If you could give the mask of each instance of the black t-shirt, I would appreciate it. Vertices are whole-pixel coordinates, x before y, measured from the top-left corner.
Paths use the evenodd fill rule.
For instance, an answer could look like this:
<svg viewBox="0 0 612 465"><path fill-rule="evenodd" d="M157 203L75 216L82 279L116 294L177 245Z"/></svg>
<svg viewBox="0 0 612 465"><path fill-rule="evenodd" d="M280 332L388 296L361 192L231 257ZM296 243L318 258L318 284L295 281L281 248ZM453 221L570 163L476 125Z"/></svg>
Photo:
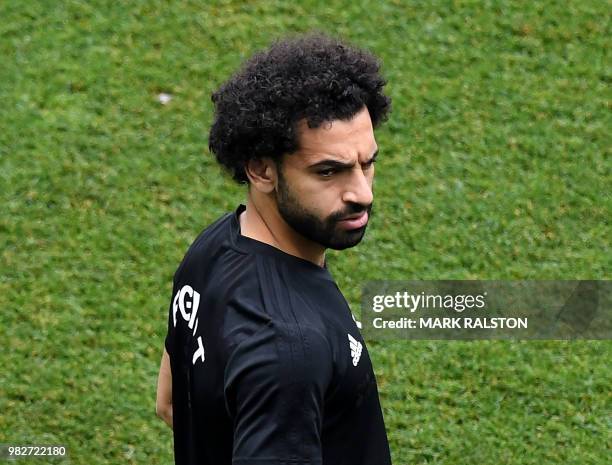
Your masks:
<svg viewBox="0 0 612 465"><path fill-rule="evenodd" d="M165 344L171 360L175 463L179 465L384 465L392 463L374 374L366 346L347 303L327 269L286 253L272 246L241 235L238 215L246 208L241 204L237 210L222 217L202 232L190 247L175 274Z"/></svg>

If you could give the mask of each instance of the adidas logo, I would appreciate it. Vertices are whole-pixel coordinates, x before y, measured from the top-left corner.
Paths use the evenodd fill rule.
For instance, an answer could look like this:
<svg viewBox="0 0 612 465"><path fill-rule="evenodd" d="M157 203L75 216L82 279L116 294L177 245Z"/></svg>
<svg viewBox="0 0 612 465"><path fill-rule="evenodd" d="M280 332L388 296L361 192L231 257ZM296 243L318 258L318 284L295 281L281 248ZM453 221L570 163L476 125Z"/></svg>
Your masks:
<svg viewBox="0 0 612 465"><path fill-rule="evenodd" d="M358 363L362 352L362 344L354 338L349 334L348 335L349 342L351 353L352 361L354 366L357 366Z"/></svg>

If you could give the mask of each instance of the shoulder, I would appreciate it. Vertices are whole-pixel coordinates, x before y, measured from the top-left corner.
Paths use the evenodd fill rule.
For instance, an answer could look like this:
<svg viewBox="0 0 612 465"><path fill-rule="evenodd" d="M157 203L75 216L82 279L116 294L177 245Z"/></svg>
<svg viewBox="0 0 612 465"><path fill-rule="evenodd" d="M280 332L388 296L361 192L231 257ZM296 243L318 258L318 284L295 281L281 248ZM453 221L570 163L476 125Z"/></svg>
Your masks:
<svg viewBox="0 0 612 465"><path fill-rule="evenodd" d="M310 288L305 291L301 275L293 273L284 262L263 254L250 254L248 258L238 262L224 286L224 298L226 303L224 309L224 337L228 345L236 345L259 330L263 326L272 323L280 339L294 339L301 334L309 334L310 338L305 338L303 343L308 344L311 339L320 339L326 332L319 313L313 307L313 301L304 297L315 292Z"/></svg>
<svg viewBox="0 0 612 465"><path fill-rule="evenodd" d="M195 272L205 263L209 262L216 255L222 252L229 244L228 238L230 237L231 227L231 213L227 213L202 230L186 251L174 275L175 280L186 274L191 274Z"/></svg>

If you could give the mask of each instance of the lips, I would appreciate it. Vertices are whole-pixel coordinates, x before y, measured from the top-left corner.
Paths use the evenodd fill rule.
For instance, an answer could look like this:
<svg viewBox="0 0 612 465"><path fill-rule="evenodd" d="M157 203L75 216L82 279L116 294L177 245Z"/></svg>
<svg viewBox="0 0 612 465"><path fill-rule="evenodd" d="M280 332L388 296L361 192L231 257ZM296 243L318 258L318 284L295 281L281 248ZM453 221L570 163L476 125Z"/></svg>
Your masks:
<svg viewBox="0 0 612 465"><path fill-rule="evenodd" d="M368 221L369 217L368 212L364 211L363 213L357 216L351 216L338 222L341 227L345 229L357 229L362 227L366 225Z"/></svg>

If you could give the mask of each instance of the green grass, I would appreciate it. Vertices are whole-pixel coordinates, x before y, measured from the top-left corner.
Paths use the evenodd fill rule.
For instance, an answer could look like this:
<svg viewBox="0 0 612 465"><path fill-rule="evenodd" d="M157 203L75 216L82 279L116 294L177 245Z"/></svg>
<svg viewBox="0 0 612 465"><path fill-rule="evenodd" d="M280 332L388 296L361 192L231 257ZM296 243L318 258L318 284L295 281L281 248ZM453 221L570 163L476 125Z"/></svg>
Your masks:
<svg viewBox="0 0 612 465"><path fill-rule="evenodd" d="M362 284L368 279L609 279L612 262L610 247L610 61L610 2L593 0L560 2L476 1L389 2L313 1L295 2L106 2L10 0L0 3L0 205L0 309L0 341L0 443L66 443L73 464L172 464L171 431L154 416L155 385L173 273L187 247L202 228L243 199L244 192L223 175L207 152L207 132L213 115L209 95L249 55L285 33L318 29L337 33L381 56L395 107L389 122L376 133L381 152L377 168L375 217L361 247L328 256L331 270L355 310ZM534 342L370 342L395 464L604 464L611 448L610 341ZM162 90L175 98L164 107L155 98Z"/></svg>

